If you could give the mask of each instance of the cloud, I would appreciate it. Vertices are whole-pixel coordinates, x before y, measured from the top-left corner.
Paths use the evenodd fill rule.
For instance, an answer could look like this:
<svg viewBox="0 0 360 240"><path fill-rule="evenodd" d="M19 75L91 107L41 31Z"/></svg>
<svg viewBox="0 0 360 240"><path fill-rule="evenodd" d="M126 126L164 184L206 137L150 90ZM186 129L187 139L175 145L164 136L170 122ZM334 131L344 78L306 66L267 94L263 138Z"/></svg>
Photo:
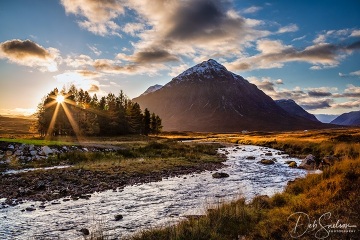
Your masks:
<svg viewBox="0 0 360 240"><path fill-rule="evenodd" d="M251 6L251 7L244 9L242 12L246 14L250 13L254 13L259 11L263 8L261 7L255 6Z"/></svg>
<svg viewBox="0 0 360 240"><path fill-rule="evenodd" d="M100 84L98 80L96 80L102 76L102 74L100 73L88 70L75 70L73 71L66 71L63 73L54 76L54 78L59 84L59 88L63 87L62 86L69 87L74 84L77 88L81 88L84 90L91 92L100 92Z"/></svg>
<svg viewBox="0 0 360 240"><path fill-rule="evenodd" d="M281 27L278 31L278 33L284 33L291 32L295 32L299 30L298 26L295 24L290 24L290 25L283 27Z"/></svg>
<svg viewBox="0 0 360 240"><path fill-rule="evenodd" d="M97 47L89 45L90 44L87 44L88 48L97 56L99 56L103 53L101 51L97 49Z"/></svg>
<svg viewBox="0 0 360 240"><path fill-rule="evenodd" d="M306 38L306 35L303 35L303 36L296 38L295 38L291 41L297 41L302 40Z"/></svg>
<svg viewBox="0 0 360 240"><path fill-rule="evenodd" d="M131 35L131 36L135 36L136 34L137 33L143 30L144 30L145 26L144 24L140 23L127 23L122 30L124 32Z"/></svg>
<svg viewBox="0 0 360 240"><path fill-rule="evenodd" d="M139 1L133 0L127 0L126 6L137 12L141 21L145 23L146 27L137 34L139 41L133 44L134 48L134 53L127 55L120 53L122 59L127 59L130 61L137 61L143 64L151 62L153 58L143 58L142 54L152 52L158 53L159 49L170 54L165 57L154 58L160 62L172 61L184 57L188 57L192 59L212 56L216 55L219 59L223 56L239 56L246 43L255 39L269 35L270 31L259 30L255 28L263 22L258 20L242 18L234 9L231 1L225 0L216 1L214 0L186 0L182 1L168 0Z"/></svg>
<svg viewBox="0 0 360 240"><path fill-rule="evenodd" d="M313 41L314 44L324 43L326 42L328 38L339 39L352 36L353 33L356 34L356 30L352 31L349 29L342 29L338 30L334 30L322 31L322 33L318 34L316 38Z"/></svg>
<svg viewBox="0 0 360 240"><path fill-rule="evenodd" d="M75 68L84 67L93 65L94 60L90 57L91 56L80 54L82 55L76 56L67 56L67 58L63 60L67 65L67 66Z"/></svg>
<svg viewBox="0 0 360 240"><path fill-rule="evenodd" d="M182 64L178 66L171 67L171 70L169 74L168 75L172 77L176 77L177 76L189 68L190 67L186 64Z"/></svg>
<svg viewBox="0 0 360 240"><path fill-rule="evenodd" d="M353 30L350 36L351 37L360 37L360 30Z"/></svg>
<svg viewBox="0 0 360 240"><path fill-rule="evenodd" d="M332 96L332 93L331 92L327 92L323 91L314 90L312 91L308 91L308 95L311 97L327 97Z"/></svg>
<svg viewBox="0 0 360 240"><path fill-rule="evenodd" d="M330 104L334 101L331 99L323 99L325 100L320 100L303 102L299 103L305 110L310 110L321 109L330 108L331 106Z"/></svg>
<svg viewBox="0 0 360 240"><path fill-rule="evenodd" d="M341 108L346 109L359 108L360 106L360 100L356 100L354 101L350 101L339 103L333 105L333 108Z"/></svg>
<svg viewBox="0 0 360 240"><path fill-rule="evenodd" d="M122 5L121 1L115 0L61 0L61 3L64 7L67 14L73 14L79 17L82 20L78 20L78 24L83 28L95 34L103 36L108 35L119 35L118 31L120 28L113 20L119 16L124 13L124 9Z"/></svg>
<svg viewBox="0 0 360 240"><path fill-rule="evenodd" d="M124 54L118 54L116 58L119 59L129 61L136 63L157 63L166 62L179 61L179 59L174 55L165 50L161 49L148 49L141 51L137 52L131 56L128 56Z"/></svg>
<svg viewBox="0 0 360 240"><path fill-rule="evenodd" d="M275 41L274 40L257 40L257 48L260 52L259 54L245 58L241 58L230 63L226 64L229 69L234 70L268 69L269 68L281 68L287 62L306 62L315 65L310 69L319 69L333 67L337 66L342 58L350 54L355 50L360 49L360 41L345 45L339 45L323 43L309 46L302 50L299 50L291 46L282 44L279 40Z"/></svg>
<svg viewBox="0 0 360 240"><path fill-rule="evenodd" d="M46 72L44 71L54 72L58 70L58 64L61 60L60 54L58 49L52 48L45 48L30 40L25 40L13 39L0 43L0 58L4 58L9 60L9 61L20 65L32 67L39 69L41 71Z"/></svg>
<svg viewBox="0 0 360 240"><path fill-rule="evenodd" d="M346 78L347 77L360 77L360 70L352 72L348 73L350 74L339 73L339 76L342 77Z"/></svg>

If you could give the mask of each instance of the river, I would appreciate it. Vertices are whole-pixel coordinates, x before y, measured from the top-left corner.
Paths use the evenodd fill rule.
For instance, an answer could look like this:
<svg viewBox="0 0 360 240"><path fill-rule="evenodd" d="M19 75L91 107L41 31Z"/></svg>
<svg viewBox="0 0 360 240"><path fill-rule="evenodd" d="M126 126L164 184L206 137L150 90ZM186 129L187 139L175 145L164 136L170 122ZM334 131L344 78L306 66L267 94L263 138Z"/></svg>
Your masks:
<svg viewBox="0 0 360 240"><path fill-rule="evenodd" d="M51 239L83 239L80 229L87 228L93 231L100 225L110 237L110 239L117 239L131 234L142 229L171 224L179 221L187 215L203 214L207 208L215 204L236 199L244 196L248 201L257 195L272 195L283 190L287 182L306 175L306 171L298 169L289 168L285 162L291 160L300 163L300 159L292 158L278 150L257 146L241 145L219 149L219 153L227 154L226 167L218 171L228 173L231 177L218 179L212 177L212 172L206 172L162 179L162 181L125 187L116 191L107 191L93 194L89 200L67 201L63 199L53 202L43 203L29 201L17 206L0 209L0 239L35 239L47 237ZM258 163L262 159L273 159L277 159L274 165L265 165ZM119 214L124 218L116 222L114 217ZM253 160L248 160L249 155L256 158ZM36 210L26 211L29 207ZM5 199L0 199L1 204Z"/></svg>

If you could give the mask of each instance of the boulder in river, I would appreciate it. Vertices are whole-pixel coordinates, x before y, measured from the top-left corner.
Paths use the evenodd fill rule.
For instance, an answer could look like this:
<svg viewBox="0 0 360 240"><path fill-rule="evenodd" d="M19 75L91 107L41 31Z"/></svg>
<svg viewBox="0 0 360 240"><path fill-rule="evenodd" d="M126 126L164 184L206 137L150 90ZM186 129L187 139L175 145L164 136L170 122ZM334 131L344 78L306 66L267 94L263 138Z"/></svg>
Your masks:
<svg viewBox="0 0 360 240"><path fill-rule="evenodd" d="M118 214L114 216L116 222L117 221L122 220L123 219L123 215L119 214Z"/></svg>
<svg viewBox="0 0 360 240"><path fill-rule="evenodd" d="M255 160L255 157L253 156L249 156L245 158L248 160Z"/></svg>
<svg viewBox="0 0 360 240"><path fill-rule="evenodd" d="M291 168L296 168L297 167L297 163L295 161L291 161L293 162L290 162L288 166Z"/></svg>
<svg viewBox="0 0 360 240"><path fill-rule="evenodd" d="M315 160L315 156L312 155L312 154L308 154L310 155L307 155L305 159L304 158L298 168L308 170L314 170L315 168L316 163Z"/></svg>
<svg viewBox="0 0 360 240"><path fill-rule="evenodd" d="M275 164L275 161L267 159L263 159L259 162L262 164L266 165L270 165Z"/></svg>
<svg viewBox="0 0 360 240"><path fill-rule="evenodd" d="M216 178L225 178L229 177L229 174L222 172L217 172L211 175L213 176L211 177Z"/></svg>
<svg viewBox="0 0 360 240"><path fill-rule="evenodd" d="M83 229L80 229L80 232L84 235L86 236L90 234L90 233L89 229L85 228L81 228Z"/></svg>

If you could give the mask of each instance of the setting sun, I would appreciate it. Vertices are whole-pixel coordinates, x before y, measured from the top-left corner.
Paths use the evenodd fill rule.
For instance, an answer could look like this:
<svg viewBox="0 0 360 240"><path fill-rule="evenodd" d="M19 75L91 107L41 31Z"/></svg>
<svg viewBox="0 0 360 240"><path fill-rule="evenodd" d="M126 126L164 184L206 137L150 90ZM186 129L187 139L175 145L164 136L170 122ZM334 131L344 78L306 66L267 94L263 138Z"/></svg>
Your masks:
<svg viewBox="0 0 360 240"><path fill-rule="evenodd" d="M62 95L57 95L56 100L57 103L63 103L65 99L66 98Z"/></svg>

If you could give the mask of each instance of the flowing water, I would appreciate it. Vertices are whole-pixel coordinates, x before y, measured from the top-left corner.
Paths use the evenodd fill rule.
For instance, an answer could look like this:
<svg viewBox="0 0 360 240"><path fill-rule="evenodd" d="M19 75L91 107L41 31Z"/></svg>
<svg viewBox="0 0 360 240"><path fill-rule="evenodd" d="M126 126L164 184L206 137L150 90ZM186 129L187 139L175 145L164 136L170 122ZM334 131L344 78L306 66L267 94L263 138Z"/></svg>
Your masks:
<svg viewBox="0 0 360 240"><path fill-rule="evenodd" d="M242 196L249 200L258 195L272 195L283 190L289 180L305 176L307 171L289 168L285 162L291 160L301 163L299 159L291 158L277 150L255 146L244 145L219 149L219 152L227 155L226 167L219 171L229 173L229 178L216 179L212 177L212 172L205 172L198 174L192 174L168 178L158 182L129 186L117 191L107 191L93 194L89 200L66 201L60 200L43 204L39 202L26 202L17 206L0 209L0 239L35 239L39 237L51 239L83 239L80 229L87 228L93 231L100 225L110 237L110 239L119 239L141 229L151 228L171 224L183 219L187 215L203 214L211 205L221 202L233 200ZM265 165L258 163L262 159L272 159L276 158L276 163L272 165ZM121 214L124 218L119 221L115 221L114 215ZM255 157L255 160L247 160L249 156ZM37 210L25 211L29 207ZM0 202L5 200L0 198Z"/></svg>

